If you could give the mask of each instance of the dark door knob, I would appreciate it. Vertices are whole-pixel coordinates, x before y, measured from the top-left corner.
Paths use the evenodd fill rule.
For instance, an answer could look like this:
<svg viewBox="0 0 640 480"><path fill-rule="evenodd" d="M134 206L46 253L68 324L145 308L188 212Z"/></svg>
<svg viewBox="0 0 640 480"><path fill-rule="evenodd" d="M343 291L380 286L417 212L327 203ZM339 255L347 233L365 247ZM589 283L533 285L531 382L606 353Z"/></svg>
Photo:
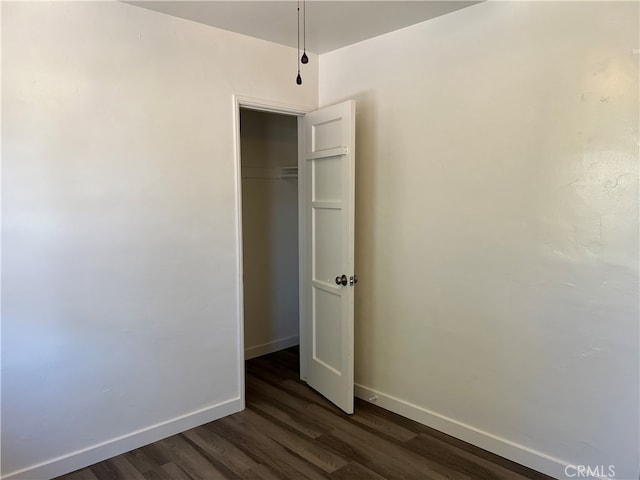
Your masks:
<svg viewBox="0 0 640 480"><path fill-rule="evenodd" d="M348 282L348 280L347 276L343 274L342 276L337 276L335 280L336 284L346 286Z"/></svg>

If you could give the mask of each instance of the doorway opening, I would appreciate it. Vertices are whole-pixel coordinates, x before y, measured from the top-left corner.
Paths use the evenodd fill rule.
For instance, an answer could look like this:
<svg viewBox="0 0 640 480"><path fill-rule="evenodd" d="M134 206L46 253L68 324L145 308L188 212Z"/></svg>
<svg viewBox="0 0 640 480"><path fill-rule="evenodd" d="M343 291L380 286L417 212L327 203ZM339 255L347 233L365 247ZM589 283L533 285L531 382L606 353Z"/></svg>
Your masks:
<svg viewBox="0 0 640 480"><path fill-rule="evenodd" d="M243 283L244 339L244 353L247 360L294 346L299 345L298 179L298 120L295 116L240 107L240 167L241 179Z"/></svg>
<svg viewBox="0 0 640 480"><path fill-rule="evenodd" d="M351 100L312 111L244 98L234 97L237 195L238 291L239 362L299 345L299 378L347 413L353 413L354 305L354 287L358 277L354 274L355 230L355 102ZM242 368L239 373L241 400L245 400L245 372ZM302 170L298 181L298 165Z"/></svg>

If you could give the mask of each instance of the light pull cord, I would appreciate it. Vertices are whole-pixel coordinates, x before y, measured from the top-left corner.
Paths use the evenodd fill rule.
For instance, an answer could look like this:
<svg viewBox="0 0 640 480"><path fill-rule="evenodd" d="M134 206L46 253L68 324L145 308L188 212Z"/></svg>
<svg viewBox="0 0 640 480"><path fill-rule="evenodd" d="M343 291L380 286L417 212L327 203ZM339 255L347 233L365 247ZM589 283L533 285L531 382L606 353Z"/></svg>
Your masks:
<svg viewBox="0 0 640 480"><path fill-rule="evenodd" d="M296 80L296 84L298 85L302 85L302 78L300 72L300 52L300 4L299 0L298 0L297 9L297 15L298 19L297 24L297 52L298 66L298 70Z"/></svg>

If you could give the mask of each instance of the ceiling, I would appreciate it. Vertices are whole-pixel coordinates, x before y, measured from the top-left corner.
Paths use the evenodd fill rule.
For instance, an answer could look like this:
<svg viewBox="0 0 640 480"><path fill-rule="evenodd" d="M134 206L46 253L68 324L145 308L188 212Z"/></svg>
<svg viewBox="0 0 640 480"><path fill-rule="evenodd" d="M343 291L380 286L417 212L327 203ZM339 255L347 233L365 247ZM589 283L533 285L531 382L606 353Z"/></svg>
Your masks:
<svg viewBox="0 0 640 480"><path fill-rule="evenodd" d="M306 51L321 54L370 38L433 18L480 2L451 0L437 1L407 1L403 0L345 1L316 0L306 2ZM256 1L194 1L186 0L172 1L161 0L157 1L126 1L137 6L288 46L295 48L297 39L297 1ZM301 1L301 18L303 11Z"/></svg>

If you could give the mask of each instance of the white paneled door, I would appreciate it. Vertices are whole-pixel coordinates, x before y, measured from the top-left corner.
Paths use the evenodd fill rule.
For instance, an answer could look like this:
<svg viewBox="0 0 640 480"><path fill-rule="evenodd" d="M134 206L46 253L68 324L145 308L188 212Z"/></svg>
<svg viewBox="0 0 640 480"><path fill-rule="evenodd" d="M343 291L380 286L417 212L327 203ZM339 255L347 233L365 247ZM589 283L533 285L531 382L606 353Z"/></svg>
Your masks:
<svg viewBox="0 0 640 480"><path fill-rule="evenodd" d="M300 160L301 254L301 374L309 384L347 413L353 413L354 393L354 289L357 279L354 270L355 151L355 101L348 101L309 113L303 119L303 147Z"/></svg>

